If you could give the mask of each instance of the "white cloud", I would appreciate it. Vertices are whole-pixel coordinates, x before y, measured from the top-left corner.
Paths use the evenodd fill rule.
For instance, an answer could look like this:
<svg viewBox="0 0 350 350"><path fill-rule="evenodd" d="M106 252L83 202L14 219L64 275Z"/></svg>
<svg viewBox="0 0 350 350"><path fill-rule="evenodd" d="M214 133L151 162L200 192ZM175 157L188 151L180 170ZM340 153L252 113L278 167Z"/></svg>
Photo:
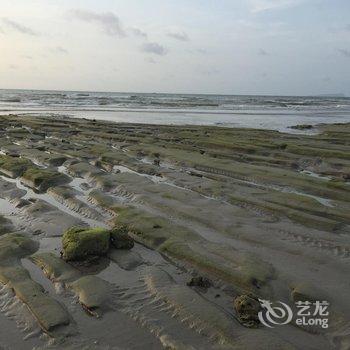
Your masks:
<svg viewBox="0 0 350 350"><path fill-rule="evenodd" d="M2 18L1 20L4 25L9 28L17 32L24 34L35 36L39 35L38 34L30 28L20 23L14 21L7 18ZM2 32L4 32L3 29Z"/></svg>
<svg viewBox="0 0 350 350"><path fill-rule="evenodd" d="M138 37L144 38L147 39L148 35L147 33L140 29L135 27L131 27L133 28L130 28L130 32L134 35Z"/></svg>
<svg viewBox="0 0 350 350"><path fill-rule="evenodd" d="M49 50L53 53L64 54L68 54L68 50L60 46L58 46L56 47L52 48Z"/></svg>
<svg viewBox="0 0 350 350"><path fill-rule="evenodd" d="M144 52L153 54L161 56L167 54L168 50L163 46L159 44L154 42L149 42L151 43L145 43L141 48L142 51Z"/></svg>
<svg viewBox="0 0 350 350"><path fill-rule="evenodd" d="M347 58L350 58L350 50L346 49L338 49L338 52L343 56Z"/></svg>
<svg viewBox="0 0 350 350"><path fill-rule="evenodd" d="M121 22L118 16L111 12L99 13L85 10L81 9L74 9L69 12L69 17L82 21L95 24L102 28L104 32L108 35L113 36L125 37L126 35Z"/></svg>
<svg viewBox="0 0 350 350"><path fill-rule="evenodd" d="M181 32L173 31L169 31L167 34L167 36L180 41L189 41L189 37L187 33L183 31Z"/></svg>
<svg viewBox="0 0 350 350"><path fill-rule="evenodd" d="M261 56L267 56L268 54L268 52L262 48L261 47L258 51L258 54Z"/></svg>
<svg viewBox="0 0 350 350"><path fill-rule="evenodd" d="M286 8L296 6L300 4L303 0L251 0L249 1L251 9L251 12L256 13L278 9Z"/></svg>

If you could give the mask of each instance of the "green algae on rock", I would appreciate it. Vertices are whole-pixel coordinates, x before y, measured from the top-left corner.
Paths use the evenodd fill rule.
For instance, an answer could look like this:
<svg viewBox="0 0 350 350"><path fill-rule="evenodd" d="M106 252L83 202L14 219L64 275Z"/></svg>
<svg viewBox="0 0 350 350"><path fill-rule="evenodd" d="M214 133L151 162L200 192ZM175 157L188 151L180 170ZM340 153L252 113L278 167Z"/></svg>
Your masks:
<svg viewBox="0 0 350 350"><path fill-rule="evenodd" d="M18 233L9 233L0 237L0 263L3 265L11 265L13 261L14 263L25 257L35 252L38 248L39 244L29 238L25 235Z"/></svg>
<svg viewBox="0 0 350 350"><path fill-rule="evenodd" d="M101 307L108 299L110 292L111 287L109 283L96 276L88 275L80 278L71 283L70 283L69 287L77 294L80 303L86 307L91 310Z"/></svg>
<svg viewBox="0 0 350 350"><path fill-rule="evenodd" d="M81 272L73 266L58 257L52 253L36 253L29 257L31 261L43 270L45 276L54 282L60 282L68 289L73 291L78 298L80 303L89 310L95 309L100 307L107 301L111 287L109 283L96 276L89 275L83 276Z"/></svg>
<svg viewBox="0 0 350 350"><path fill-rule="evenodd" d="M22 158L3 155L0 155L0 172L12 178L16 178L22 175L29 167L33 165L28 159Z"/></svg>
<svg viewBox="0 0 350 350"><path fill-rule="evenodd" d="M4 234L9 233L13 231L13 227L11 221L5 217L1 215L0 216L0 236Z"/></svg>
<svg viewBox="0 0 350 350"><path fill-rule="evenodd" d="M239 290L243 292L253 292L262 295L267 292L263 288L269 280L273 278L274 270L271 265L249 254L240 252L223 244L209 242L205 240L193 231L185 227L173 224L168 220L164 218L150 214L138 209L130 207L119 207L117 211L117 215L115 222L116 227L128 233L138 242L158 251L167 256L180 262L185 263L215 278L219 278L229 284L233 285Z"/></svg>
<svg viewBox="0 0 350 350"><path fill-rule="evenodd" d="M70 319L66 310L62 307L60 303L46 294L44 288L39 284L32 280L28 271L20 264L20 259L26 257L35 252L38 248L39 244L22 234L14 233L12 234L6 234L0 237L0 282L12 288L18 298L27 305L29 309L36 318L45 332L50 332L57 327L62 325L66 325L70 323Z"/></svg>
<svg viewBox="0 0 350 350"><path fill-rule="evenodd" d="M50 187L47 191L47 193L54 197L57 201L61 203L70 209L81 214L86 217L96 220L102 220L101 215L97 211L86 204L77 198L77 195L79 195L79 192L75 190L68 186L58 186L56 187Z"/></svg>
<svg viewBox="0 0 350 350"><path fill-rule="evenodd" d="M50 252L44 252L40 253L36 253L30 256L30 260L39 267L40 267L43 272L47 278L54 282L61 282L65 283L76 279L80 277L80 272L75 268Z"/></svg>
<svg viewBox="0 0 350 350"><path fill-rule="evenodd" d="M30 187L36 189L40 191L46 191L49 187L61 185L69 182L70 180L68 176L53 170L37 168L32 167L26 170L21 177L21 181Z"/></svg>
<svg viewBox="0 0 350 350"><path fill-rule="evenodd" d="M123 228L116 228L110 231L111 239L111 243L115 249L124 249L128 250L133 248L134 244L134 240L128 235L128 231L126 228L122 227Z"/></svg>
<svg viewBox="0 0 350 350"><path fill-rule="evenodd" d="M235 298L233 304L234 309L241 324L242 324L246 327L250 328L254 328L258 326L260 322L258 316L258 312L260 311L261 307L259 302L256 298L251 295L240 295Z"/></svg>
<svg viewBox="0 0 350 350"><path fill-rule="evenodd" d="M101 228L92 228L94 229L83 227L74 227L64 232L62 239L63 254L63 258L68 261L73 260L82 260L91 255L103 256L108 252L110 245L110 234L109 230Z"/></svg>

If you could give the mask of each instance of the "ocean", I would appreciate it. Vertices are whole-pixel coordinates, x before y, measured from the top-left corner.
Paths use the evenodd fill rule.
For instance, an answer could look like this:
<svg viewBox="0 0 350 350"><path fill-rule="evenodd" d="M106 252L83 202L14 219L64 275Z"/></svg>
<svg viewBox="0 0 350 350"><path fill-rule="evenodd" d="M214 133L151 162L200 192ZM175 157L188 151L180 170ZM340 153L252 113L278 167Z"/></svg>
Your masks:
<svg viewBox="0 0 350 350"><path fill-rule="evenodd" d="M290 126L300 124L339 123L350 122L350 98L343 97L275 96L212 95L190 94L97 92L20 90L0 90L0 114L32 114L59 115L122 122L155 124L212 125L231 127L247 127L269 129L291 132Z"/></svg>

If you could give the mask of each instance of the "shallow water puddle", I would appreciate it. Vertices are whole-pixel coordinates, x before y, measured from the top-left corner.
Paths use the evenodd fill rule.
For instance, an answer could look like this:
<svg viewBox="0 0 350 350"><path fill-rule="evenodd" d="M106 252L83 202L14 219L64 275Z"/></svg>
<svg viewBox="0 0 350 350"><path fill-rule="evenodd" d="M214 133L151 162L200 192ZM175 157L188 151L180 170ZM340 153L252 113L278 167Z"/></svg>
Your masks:
<svg viewBox="0 0 350 350"><path fill-rule="evenodd" d="M46 193L37 193L30 188L25 186L21 183L19 179L13 179L0 175L0 178L8 182L15 183L18 188L24 190L28 192L21 198L26 199L34 198L42 200L50 204L55 207L59 210L63 212L79 219L86 224L92 227L99 227L101 226L106 227L106 224L102 222L88 218L87 218L72 210L71 210L52 197L52 196Z"/></svg>
<svg viewBox="0 0 350 350"><path fill-rule="evenodd" d="M308 170L304 170L300 171L300 173L316 178L323 180L327 180L328 181L332 180L332 178L328 176L319 174Z"/></svg>
<svg viewBox="0 0 350 350"><path fill-rule="evenodd" d="M289 188L284 188L280 190L283 192L289 193L293 193L301 196L305 196L311 198L315 200L321 204L328 207L334 207L331 200L321 197L305 193L306 192L300 192L296 190Z"/></svg>
<svg viewBox="0 0 350 350"><path fill-rule="evenodd" d="M11 215L14 211L16 209L14 205L10 202L7 200L0 198L0 214L7 216Z"/></svg>

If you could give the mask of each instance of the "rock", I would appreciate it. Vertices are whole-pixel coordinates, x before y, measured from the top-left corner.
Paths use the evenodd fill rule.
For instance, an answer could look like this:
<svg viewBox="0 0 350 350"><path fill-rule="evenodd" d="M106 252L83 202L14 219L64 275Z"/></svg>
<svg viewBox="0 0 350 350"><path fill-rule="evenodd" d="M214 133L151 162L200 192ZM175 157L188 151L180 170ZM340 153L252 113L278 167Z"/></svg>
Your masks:
<svg viewBox="0 0 350 350"><path fill-rule="evenodd" d="M48 162L50 166L54 166L57 167L62 165L67 159L67 157L58 155L57 155L50 157Z"/></svg>
<svg viewBox="0 0 350 350"><path fill-rule="evenodd" d="M21 265L20 260L35 252L38 248L39 244L22 234L15 233L3 235L0 239L0 282L9 286L20 300L25 303L37 320L44 331L48 332L59 326L69 324L70 320L69 316L64 307L56 300L46 294L44 288L39 284L31 279L29 272Z"/></svg>
<svg viewBox="0 0 350 350"><path fill-rule="evenodd" d="M19 198L17 199L13 202L13 203L16 208L23 208L23 207L31 204L31 202L25 199Z"/></svg>
<svg viewBox="0 0 350 350"><path fill-rule="evenodd" d="M13 226L11 221L5 217L3 217L0 213L0 236L2 235L13 231Z"/></svg>
<svg viewBox="0 0 350 350"><path fill-rule="evenodd" d="M204 277L200 276L195 276L197 277L193 277L187 284L187 286L194 287L198 287L207 289L208 288L212 286L212 282L208 279Z"/></svg>
<svg viewBox="0 0 350 350"><path fill-rule="evenodd" d="M309 282L302 282L290 287L291 289L291 299L295 302L301 301L303 302L307 301L312 302L319 300L329 300L329 297L323 292L315 285Z"/></svg>
<svg viewBox="0 0 350 350"><path fill-rule="evenodd" d="M12 178L15 178L22 175L26 170L32 164L29 160L21 158L4 155L0 155L0 172Z"/></svg>
<svg viewBox="0 0 350 350"><path fill-rule="evenodd" d="M134 246L134 240L128 235L128 231L126 228L122 227L120 228L116 228L112 230L111 231L111 244L117 249L132 249Z"/></svg>
<svg viewBox="0 0 350 350"><path fill-rule="evenodd" d="M22 258L33 253L38 249L39 245L38 243L32 240L25 235L17 233L13 233L9 234L1 235L0 244L0 264L4 265L5 264L11 266L13 260L17 261ZM7 283L6 281L4 282L2 283Z"/></svg>
<svg viewBox="0 0 350 350"><path fill-rule="evenodd" d="M32 188L34 188L40 191L46 191L49 187L61 185L68 183L70 179L67 175L51 170L45 169L41 169L32 167L26 170L22 176L21 179L22 182Z"/></svg>
<svg viewBox="0 0 350 350"><path fill-rule="evenodd" d="M110 231L102 228L94 228L94 229L79 227L73 227L64 233L62 238L63 254L63 258L68 261L71 260L83 260L90 255L104 256L108 252L110 243Z"/></svg>
<svg viewBox="0 0 350 350"><path fill-rule="evenodd" d="M259 301L254 297L250 295L244 295L237 296L234 300L233 305L239 320L242 325L249 328L253 328L257 327L260 322L258 317L258 313L261 308Z"/></svg>
<svg viewBox="0 0 350 350"><path fill-rule="evenodd" d="M53 254L53 253L44 252L42 253L37 253L30 256L30 260L44 271L45 276L54 282L64 282L64 283L78 279L80 276L80 272L72 266Z"/></svg>
<svg viewBox="0 0 350 350"><path fill-rule="evenodd" d="M84 191L86 191L90 189L91 187L88 183L84 182L85 183L82 183L78 186Z"/></svg>
<svg viewBox="0 0 350 350"><path fill-rule="evenodd" d="M77 295L81 304L85 306L89 309L94 309L102 306L108 299L110 292L110 284L98 277L90 275L79 278L68 286L77 294Z"/></svg>
<svg viewBox="0 0 350 350"><path fill-rule="evenodd" d="M187 173L191 176L199 177L202 178L203 176L203 175L197 172L193 171L189 170L191 171L187 171Z"/></svg>
<svg viewBox="0 0 350 350"><path fill-rule="evenodd" d="M306 124L300 124L302 125L298 125L290 126L291 129L301 130L305 130L312 129L313 127L312 125Z"/></svg>

